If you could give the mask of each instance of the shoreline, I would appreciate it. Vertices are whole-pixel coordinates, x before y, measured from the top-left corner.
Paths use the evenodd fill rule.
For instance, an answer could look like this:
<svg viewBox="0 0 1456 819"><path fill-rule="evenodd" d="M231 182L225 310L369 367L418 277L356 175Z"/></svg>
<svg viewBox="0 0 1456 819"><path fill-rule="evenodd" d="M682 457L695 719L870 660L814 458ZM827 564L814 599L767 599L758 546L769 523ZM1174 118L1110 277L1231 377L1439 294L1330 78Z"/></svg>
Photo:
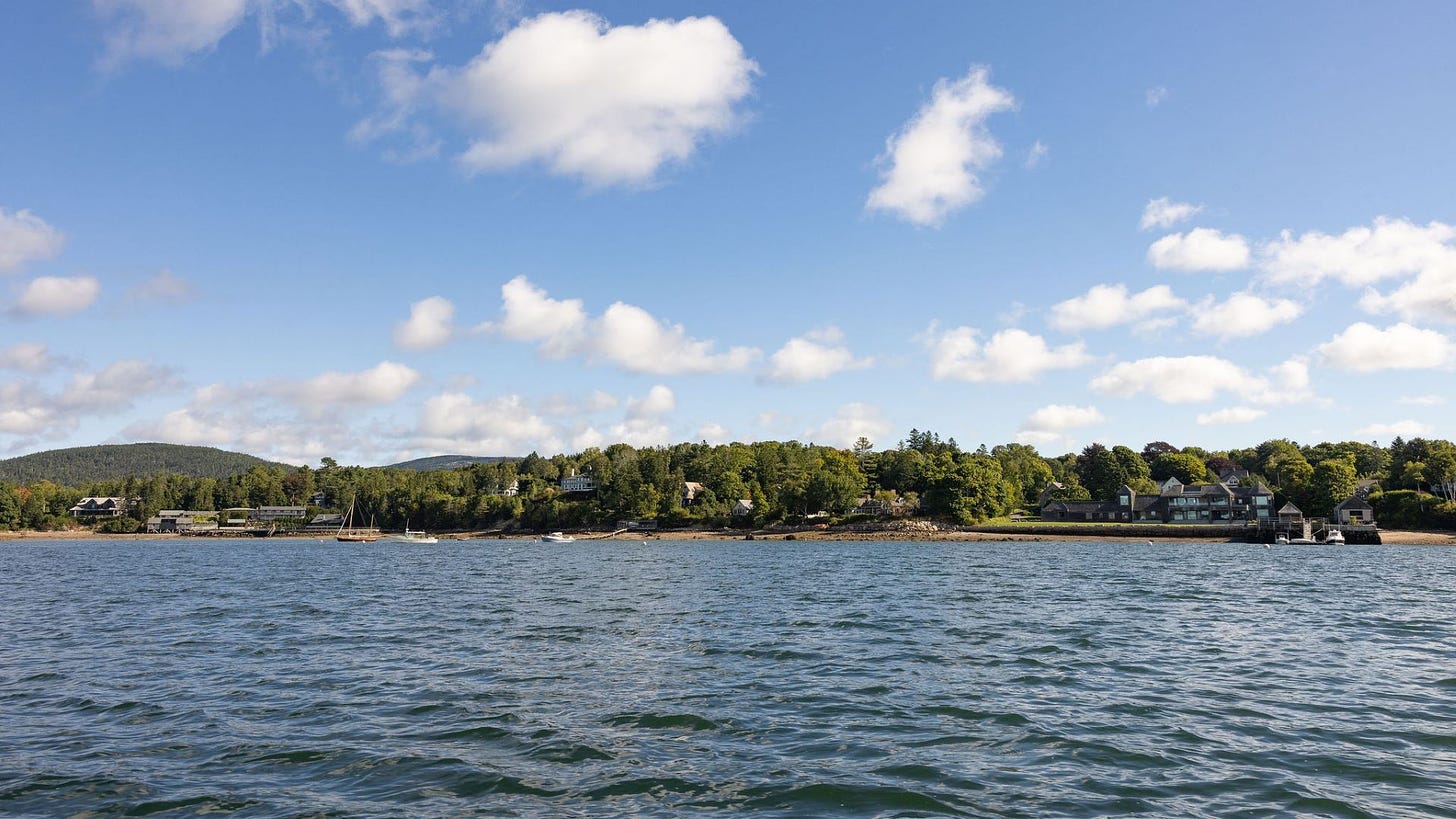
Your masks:
<svg viewBox="0 0 1456 819"><path fill-rule="evenodd" d="M1056 542L1073 540L1087 542L1143 542L1166 543L1197 541L1197 537L1068 534L1064 536L1043 532L1021 534L950 530L901 529L877 531L810 530L755 530L751 534L753 541L802 541L987 542ZM751 533L744 531L700 530L630 532L607 534L573 533L578 542L603 540L622 541L746 541ZM0 541L80 540L85 539L131 541L172 540L187 537L179 534L100 534L84 529L49 531L0 531ZM1381 529L1382 545L1456 546L1456 532L1439 531L1387 530ZM491 531L443 533L435 535L442 540L537 540L539 534L507 534ZM260 539L302 541L333 541L333 537L314 534L282 534ZM225 538L210 536L202 539L232 540L256 538ZM379 542L388 542L391 535L385 534Z"/></svg>

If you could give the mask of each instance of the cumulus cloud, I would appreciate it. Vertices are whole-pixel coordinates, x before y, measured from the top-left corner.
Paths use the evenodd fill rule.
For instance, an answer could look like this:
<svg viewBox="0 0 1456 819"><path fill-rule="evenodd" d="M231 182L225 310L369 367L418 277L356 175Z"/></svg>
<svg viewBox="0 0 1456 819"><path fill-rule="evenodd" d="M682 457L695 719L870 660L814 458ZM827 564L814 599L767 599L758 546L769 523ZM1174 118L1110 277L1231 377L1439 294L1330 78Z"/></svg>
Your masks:
<svg viewBox="0 0 1456 819"><path fill-rule="evenodd" d="M1103 422L1106 418L1094 406L1054 405L1040 407L1024 420L1016 436L1019 442L1038 445L1050 445L1064 443L1068 440L1064 434L1066 430L1094 425Z"/></svg>
<svg viewBox="0 0 1456 819"><path fill-rule="evenodd" d="M703 139L731 131L742 119L735 106L750 94L757 67L722 22L712 17L649 21L641 26L613 26L585 10L543 14L524 21L489 45L463 69L437 68L429 73L430 91L435 101L474 128L474 139L458 160L470 171L500 170L538 161L557 174L581 178L593 185L648 184L664 164L690 159Z"/></svg>
<svg viewBox="0 0 1456 819"><path fill-rule="evenodd" d="M593 355L612 362L629 371L661 375L711 373L746 369L760 354L758 350L745 347L734 347L723 353L713 353L714 342L692 339L682 326L659 321L642 308L618 302L610 306L595 324Z"/></svg>
<svg viewBox="0 0 1456 819"><path fill-rule="evenodd" d="M1286 299L1266 299L1248 292L1234 293L1224 302L1217 302L1211 297L1205 298L1194 309L1193 330L1198 333L1227 339L1255 336L1266 332L1277 326L1291 322L1303 313L1303 307L1296 302Z"/></svg>
<svg viewBox="0 0 1456 819"><path fill-rule="evenodd" d="M278 397L295 404L314 414L319 414L335 408L385 405L395 402L408 390L420 381L420 374L403 364L385 361L369 369L355 372L330 371L306 380L273 382L265 388Z"/></svg>
<svg viewBox="0 0 1456 819"><path fill-rule="evenodd" d="M780 349L772 355L762 376L764 380L779 383L798 383L816 380L822 380L842 371L867 368L873 364L871 359L857 359L849 349L843 345L843 335L836 327L828 327L790 340Z"/></svg>
<svg viewBox="0 0 1456 819"><path fill-rule="evenodd" d="M664 385L655 385L650 390L648 395L641 399L633 399L628 402L627 416L629 420L638 420L656 418L671 412L676 408L676 400L672 391Z"/></svg>
<svg viewBox="0 0 1456 819"><path fill-rule="evenodd" d="M1140 221L1140 228L1145 231L1154 228L1167 228L1184 221L1203 211L1203 206L1189 203L1174 202L1167 197L1148 200Z"/></svg>
<svg viewBox="0 0 1456 819"><path fill-rule="evenodd" d="M395 326L393 337L395 345L404 349L419 350L435 348L448 342L454 335L453 321L455 309L453 304L443 297L433 296L414 303L411 307L409 317Z"/></svg>
<svg viewBox="0 0 1456 819"><path fill-rule="evenodd" d="M1094 285L1085 295L1062 301L1052 307L1050 321L1055 328L1068 332L1076 332L1088 329L1102 329L1134 322L1145 322L1166 325L1174 319L1169 314L1179 313L1187 307L1187 303L1174 295L1167 285L1158 285L1130 295L1126 285Z"/></svg>
<svg viewBox="0 0 1456 819"><path fill-rule="evenodd" d="M445 393L429 398L422 407L418 429L418 446L436 451L461 451L511 455L539 449L554 449L559 446L556 430L535 413L523 397L510 395L480 401L462 393Z"/></svg>
<svg viewBox="0 0 1456 819"><path fill-rule="evenodd" d="M713 445L727 444L733 440L732 434L726 426L716 422L708 422L701 426L697 432L696 439Z"/></svg>
<svg viewBox="0 0 1456 819"><path fill-rule="evenodd" d="M920 225L938 225L947 214L982 198L984 190L978 173L1001 156L1003 149L983 124L990 115L1016 107L1013 95L988 83L989 69L974 66L965 77L954 81L943 79L936 82L931 98L898 133L890 137L880 159L882 183L871 192L865 205L868 210L886 211L902 219Z"/></svg>
<svg viewBox="0 0 1456 819"><path fill-rule="evenodd" d="M939 333L933 325L924 338L930 351L933 377L937 380L951 379L978 382L1027 382L1049 370L1075 368L1091 360L1081 342L1053 348L1043 338L1019 329L1008 329L995 334L983 344L978 340L979 332L976 328L960 327Z"/></svg>
<svg viewBox="0 0 1456 819"><path fill-rule="evenodd" d="M122 434L129 439L215 447L258 455L276 461L298 465L315 462L325 456L340 457L345 453L371 452L370 444L383 437L375 434L361 435L358 429L343 425L321 424L294 416L262 413L246 401L219 407L202 403L169 411L158 419L141 421L128 426Z"/></svg>
<svg viewBox="0 0 1456 819"><path fill-rule="evenodd" d="M1357 322L1335 337L1318 347L1317 351L1326 365L1359 372L1370 372L1394 369L1424 369L1450 367L1456 360L1456 346L1450 338L1436 331L1420 329L1404 323L1395 324L1383 330L1363 322Z"/></svg>
<svg viewBox="0 0 1456 819"><path fill-rule="evenodd" d="M21 269L30 262L53 258L59 254L64 245L64 235L39 217L26 210L10 212L0 208L0 274L11 273Z"/></svg>
<svg viewBox="0 0 1456 819"><path fill-rule="evenodd" d="M1312 231L1296 236L1290 230L1282 232L1279 239L1263 243L1259 249L1259 267L1268 281L1310 287L1330 277L1348 286L1366 286L1385 279L1409 276L1435 268L1448 268L1456 257L1456 249L1450 244L1456 236L1456 226L1433 221L1424 226L1402 219L1380 217L1370 226L1354 226L1338 236Z"/></svg>
<svg viewBox="0 0 1456 819"><path fill-rule="evenodd" d="M806 436L813 441L841 447L851 447L861 436L872 441L882 438L890 433L893 427L889 422L883 419L879 408L869 404L857 402L840 406L832 417L816 429L807 431Z"/></svg>
<svg viewBox="0 0 1456 819"><path fill-rule="evenodd" d="M70 315L87 309L95 302L100 292L100 283L96 278L87 276L75 277L38 277L27 284L16 303L15 310L18 314L28 316L59 316Z"/></svg>
<svg viewBox="0 0 1456 819"><path fill-rule="evenodd" d="M1409 438L1435 436L1435 429L1427 424L1413 420L1402 420L1390 423L1374 423L1357 430L1356 434L1362 438L1377 439L1392 439L1396 437Z"/></svg>
<svg viewBox="0 0 1456 819"><path fill-rule="evenodd" d="M1268 377L1258 376L1226 359L1203 355L1176 357L1161 356L1117 363L1091 381L1089 386L1096 392L1122 397L1133 397L1145 393L1168 403L1194 403L1210 401L1225 392L1262 404L1298 403L1314 398L1309 388L1308 367L1302 360L1292 359L1270 368Z"/></svg>
<svg viewBox="0 0 1456 819"><path fill-rule="evenodd" d="M1217 230L1208 228L1195 228L1185 233L1175 233L1160 238L1149 247L1147 259L1155 268L1185 271L1218 271L1237 270L1247 267L1250 262L1250 250L1243 236L1236 234L1224 234Z"/></svg>
<svg viewBox="0 0 1456 819"><path fill-rule="evenodd" d="M142 360L129 359L114 362L98 370L76 373L56 391L48 390L37 384L23 381L0 384L0 433L49 439L57 439L73 432L85 418L116 414L131 409L136 396L163 392L177 386L176 375L170 370Z"/></svg>
<svg viewBox="0 0 1456 819"><path fill-rule="evenodd" d="M535 287L523 276L517 276L502 286L501 290L503 302L501 320L482 326L486 331L497 333L511 340L540 342L539 352L547 358L561 358L580 351L586 339L587 315L580 300L555 300L550 298L544 289Z"/></svg>
<svg viewBox="0 0 1456 819"><path fill-rule="evenodd" d="M1215 425L1247 423L1257 420L1267 415L1267 410L1240 406L1236 406L1198 415L1195 420L1198 425Z"/></svg>
<svg viewBox="0 0 1456 819"><path fill-rule="evenodd" d="M34 374L44 373L54 368L57 362L43 342L24 342L0 349L0 369L17 370Z"/></svg>

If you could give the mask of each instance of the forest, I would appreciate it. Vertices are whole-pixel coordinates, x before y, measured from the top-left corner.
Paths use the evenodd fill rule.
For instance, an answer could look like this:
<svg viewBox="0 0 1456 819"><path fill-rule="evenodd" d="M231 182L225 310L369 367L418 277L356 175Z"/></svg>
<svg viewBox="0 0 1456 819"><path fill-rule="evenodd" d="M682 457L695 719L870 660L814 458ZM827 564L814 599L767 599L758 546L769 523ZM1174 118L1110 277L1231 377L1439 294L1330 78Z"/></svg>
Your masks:
<svg viewBox="0 0 1456 819"><path fill-rule="evenodd" d="M1029 445L1013 443L967 450L933 432L914 430L894 447L878 450L863 437L851 449L773 441L716 445L695 442L639 449L623 444L546 457L537 454L439 471L342 465L327 457L316 467L255 464L231 477L193 476L171 472L61 484L48 479L0 484L0 528L46 531L76 526L67 510L84 496L126 497L134 501L126 519L108 524L110 530L133 531L162 509L212 510L270 505L309 505L310 513L342 511L353 499L357 515L385 529L426 528L435 531L606 529L628 520L654 520L662 528L752 527L809 520L848 521L864 499L879 500L890 513L962 524L980 523L1018 513L1035 516L1041 491L1054 481L1058 499L1110 499L1122 484L1146 492L1171 476L1184 483L1208 483L1228 468L1244 469L1275 492L1277 505L1292 501L1309 516L1324 516L1366 480L1377 483L1369 498L1384 528L1456 529L1456 445L1440 439L1395 439L1389 446L1352 442L1301 445L1286 439L1269 440L1249 448L1213 451L1155 441L1139 450L1093 443L1074 453L1045 458ZM591 492L564 492L559 481L572 475L592 477L595 487ZM733 515L738 500L751 500L751 514ZM702 486L688 501L683 490L688 481Z"/></svg>

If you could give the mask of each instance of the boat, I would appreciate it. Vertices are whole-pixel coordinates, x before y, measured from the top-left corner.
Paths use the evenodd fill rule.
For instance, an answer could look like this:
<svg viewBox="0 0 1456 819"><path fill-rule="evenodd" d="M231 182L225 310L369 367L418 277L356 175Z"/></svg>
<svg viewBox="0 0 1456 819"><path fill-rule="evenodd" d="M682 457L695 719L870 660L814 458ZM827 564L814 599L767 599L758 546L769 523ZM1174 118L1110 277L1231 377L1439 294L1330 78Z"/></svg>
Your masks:
<svg viewBox="0 0 1456 819"><path fill-rule="evenodd" d="M548 543L571 543L576 542L574 538L557 531L546 535L542 535L541 540Z"/></svg>
<svg viewBox="0 0 1456 819"><path fill-rule="evenodd" d="M1316 545L1320 542L1310 538L1300 537L1298 538L1290 539L1288 544L1295 545Z"/></svg>
<svg viewBox="0 0 1456 819"><path fill-rule="evenodd" d="M1341 531L1337 529L1329 529L1325 537L1324 543L1334 545L1345 545L1345 540Z"/></svg>
<svg viewBox="0 0 1456 819"><path fill-rule="evenodd" d="M398 542L422 544L434 544L438 543L438 538L430 535L424 531L408 529L408 523L406 528L402 534L398 534L391 537L392 541Z"/></svg>
<svg viewBox="0 0 1456 819"><path fill-rule="evenodd" d="M336 540L342 542L375 542L381 537L381 533L373 527L365 528L354 528L353 523L353 517L355 505L355 498L351 497L350 504L339 529L336 534Z"/></svg>
<svg viewBox="0 0 1456 819"><path fill-rule="evenodd" d="M1280 532L1282 533L1277 534L1274 542L1277 545L1290 545L1290 540L1287 534Z"/></svg>

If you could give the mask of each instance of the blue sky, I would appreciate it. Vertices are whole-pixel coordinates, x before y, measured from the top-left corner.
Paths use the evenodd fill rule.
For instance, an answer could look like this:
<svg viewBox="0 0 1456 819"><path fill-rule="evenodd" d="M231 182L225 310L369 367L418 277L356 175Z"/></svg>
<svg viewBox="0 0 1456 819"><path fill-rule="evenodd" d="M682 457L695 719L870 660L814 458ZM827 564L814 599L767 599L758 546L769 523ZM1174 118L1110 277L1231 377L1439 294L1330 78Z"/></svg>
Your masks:
<svg viewBox="0 0 1456 819"><path fill-rule="evenodd" d="M220 446L304 464L325 456L367 465L438 453L523 454L627 443L788 439L847 445L862 434L885 448L916 426L969 444L1025 441L1051 456L1095 442L1236 447L1280 436L1306 441L1452 435L1446 425L1456 362L1456 106L1456 7L1449 4L598 3L590 6L474 0L33 0L0 8L0 454L93 443L156 440Z"/></svg>

